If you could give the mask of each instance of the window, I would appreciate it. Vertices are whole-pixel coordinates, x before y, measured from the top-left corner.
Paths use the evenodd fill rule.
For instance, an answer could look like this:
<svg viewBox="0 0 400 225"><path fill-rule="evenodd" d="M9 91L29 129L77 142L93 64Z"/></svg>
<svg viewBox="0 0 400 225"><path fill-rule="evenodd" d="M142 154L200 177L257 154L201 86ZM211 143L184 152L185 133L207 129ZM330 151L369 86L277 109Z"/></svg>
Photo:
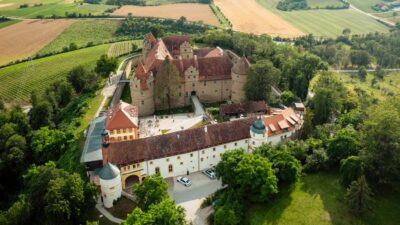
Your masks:
<svg viewBox="0 0 400 225"><path fill-rule="evenodd" d="M215 158L215 155L213 155L213 158Z"/></svg>
<svg viewBox="0 0 400 225"><path fill-rule="evenodd" d="M191 152L190 157L193 157L193 153L192 154Z"/></svg>
<svg viewBox="0 0 400 225"><path fill-rule="evenodd" d="M224 146L225 150L227 147L225 144Z"/></svg>
<svg viewBox="0 0 400 225"><path fill-rule="evenodd" d="M192 83L192 87L195 87L195 83Z"/></svg>
<svg viewBox="0 0 400 225"><path fill-rule="evenodd" d="M117 130L117 134L120 134L120 130L118 128Z"/></svg>
<svg viewBox="0 0 400 225"><path fill-rule="evenodd" d="M127 140L127 136L124 136L124 140Z"/></svg>
<svg viewBox="0 0 400 225"><path fill-rule="evenodd" d="M255 142L253 140L252 144L255 145Z"/></svg>
<svg viewBox="0 0 400 225"><path fill-rule="evenodd" d="M180 165L183 165L183 162L180 162Z"/></svg>
<svg viewBox="0 0 400 225"><path fill-rule="evenodd" d="M179 161L181 157L179 156L177 156L177 158Z"/></svg>
<svg viewBox="0 0 400 225"><path fill-rule="evenodd" d="M237 146L237 142L235 142L234 145Z"/></svg>
<svg viewBox="0 0 400 225"><path fill-rule="evenodd" d="M133 129L131 128L129 128L129 132L133 132Z"/></svg>
<svg viewBox="0 0 400 225"><path fill-rule="evenodd" d="M121 141L122 140L121 137L116 138L119 140L117 141Z"/></svg>
<svg viewBox="0 0 400 225"><path fill-rule="evenodd" d="M214 153L216 150L215 146L213 149Z"/></svg>
<svg viewBox="0 0 400 225"><path fill-rule="evenodd" d="M126 129L125 128L121 131L124 133L126 133Z"/></svg>
<svg viewBox="0 0 400 225"><path fill-rule="evenodd" d="M160 174L160 168L158 167L155 168L155 173L158 174Z"/></svg>
<svg viewBox="0 0 400 225"><path fill-rule="evenodd" d="M202 154L205 154L205 152L206 151L202 150Z"/></svg>
<svg viewBox="0 0 400 225"><path fill-rule="evenodd" d="M133 139L133 135L130 135L129 138L130 139L132 140Z"/></svg>
<svg viewBox="0 0 400 225"><path fill-rule="evenodd" d="M142 99L141 104L144 105L144 100L143 101Z"/></svg>
<svg viewBox="0 0 400 225"><path fill-rule="evenodd" d="M153 163L153 161L150 161L150 165L154 164Z"/></svg>
<svg viewBox="0 0 400 225"><path fill-rule="evenodd" d="M204 86L206 86L206 81L204 81Z"/></svg>
<svg viewBox="0 0 400 225"><path fill-rule="evenodd" d="M205 159L201 158L201 162L202 161Z"/></svg>
<svg viewBox="0 0 400 225"><path fill-rule="evenodd" d="M174 172L173 171L173 166L171 163L168 167L169 174L170 173Z"/></svg>
<svg viewBox="0 0 400 225"><path fill-rule="evenodd" d="M248 140L245 140L245 143L248 143Z"/></svg>
<svg viewBox="0 0 400 225"><path fill-rule="evenodd" d="M167 158L166 161L169 162L169 158Z"/></svg>

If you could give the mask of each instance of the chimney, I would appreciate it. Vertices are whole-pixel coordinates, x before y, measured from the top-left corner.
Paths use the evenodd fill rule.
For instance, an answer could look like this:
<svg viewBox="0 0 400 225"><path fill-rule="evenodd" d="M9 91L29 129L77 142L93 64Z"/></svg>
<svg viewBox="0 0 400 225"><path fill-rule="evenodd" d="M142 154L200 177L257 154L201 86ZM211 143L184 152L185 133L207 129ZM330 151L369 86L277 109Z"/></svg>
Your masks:
<svg viewBox="0 0 400 225"><path fill-rule="evenodd" d="M177 139L180 139L180 135L178 133L177 135Z"/></svg>
<svg viewBox="0 0 400 225"><path fill-rule="evenodd" d="M208 131L207 126L204 126L204 132L207 133Z"/></svg>

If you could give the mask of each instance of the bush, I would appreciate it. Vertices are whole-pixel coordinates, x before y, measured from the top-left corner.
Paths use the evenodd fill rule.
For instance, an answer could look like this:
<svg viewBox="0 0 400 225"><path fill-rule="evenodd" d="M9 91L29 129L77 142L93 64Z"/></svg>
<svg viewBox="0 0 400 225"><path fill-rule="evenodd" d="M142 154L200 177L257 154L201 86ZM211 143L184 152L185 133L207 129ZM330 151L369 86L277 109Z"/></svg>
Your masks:
<svg viewBox="0 0 400 225"><path fill-rule="evenodd" d="M361 158L358 156L351 156L341 162L340 173L340 182L343 186L348 187L351 183L359 178L363 173L363 164Z"/></svg>
<svg viewBox="0 0 400 225"><path fill-rule="evenodd" d="M327 169L327 165L328 157L324 149L320 148L313 151L313 152L311 155L307 156L306 161L305 170L311 172L315 172Z"/></svg>
<svg viewBox="0 0 400 225"><path fill-rule="evenodd" d="M280 183L294 183L300 177L302 168L301 165L300 161L288 153L282 151L278 151L271 157L272 167L277 170L276 175Z"/></svg>

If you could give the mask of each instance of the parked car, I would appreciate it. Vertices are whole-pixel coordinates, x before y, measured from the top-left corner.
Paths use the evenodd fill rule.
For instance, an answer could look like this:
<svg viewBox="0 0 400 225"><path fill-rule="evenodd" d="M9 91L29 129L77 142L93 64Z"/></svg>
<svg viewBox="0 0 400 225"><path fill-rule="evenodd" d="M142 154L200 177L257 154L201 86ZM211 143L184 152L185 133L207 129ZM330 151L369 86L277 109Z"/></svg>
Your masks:
<svg viewBox="0 0 400 225"><path fill-rule="evenodd" d="M212 168L204 170L201 172L211 179L216 179L216 177L215 170Z"/></svg>
<svg viewBox="0 0 400 225"><path fill-rule="evenodd" d="M186 177L181 176L177 178L177 182L181 183L182 184L187 187L191 186L192 183L191 180Z"/></svg>

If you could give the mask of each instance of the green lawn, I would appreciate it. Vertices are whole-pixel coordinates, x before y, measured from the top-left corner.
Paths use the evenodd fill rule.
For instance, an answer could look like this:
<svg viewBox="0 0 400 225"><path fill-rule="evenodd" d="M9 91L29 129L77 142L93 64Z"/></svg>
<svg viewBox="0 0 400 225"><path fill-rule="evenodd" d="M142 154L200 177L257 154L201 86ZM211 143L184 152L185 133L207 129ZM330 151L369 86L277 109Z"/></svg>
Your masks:
<svg viewBox="0 0 400 225"><path fill-rule="evenodd" d="M0 29L6 27L17 23L21 21L19 20L8 20L10 21L0 22Z"/></svg>
<svg viewBox="0 0 400 225"><path fill-rule="evenodd" d="M307 0L309 7L314 8L318 8L316 7L323 8L329 6L333 6L337 7L338 6L342 6L344 5L341 1L337 0Z"/></svg>
<svg viewBox="0 0 400 225"><path fill-rule="evenodd" d="M88 48L70 52L56 55L18 64L10 66L0 69L0 98L2 98L8 102L25 102L29 100L30 94L33 90L42 91L51 83L58 79L63 79L72 68L78 65L82 65L93 68L97 59L108 51L109 45L101 45L94 47Z"/></svg>
<svg viewBox="0 0 400 225"><path fill-rule="evenodd" d="M76 22L63 31L60 35L49 44L39 51L38 53L45 53L61 51L65 47L70 45L70 43L74 43L80 46L85 46L88 42L92 42L95 44L104 43L116 40L123 40L129 38L128 36L116 36L116 32L120 25L121 25L121 21L107 20L81 20Z"/></svg>
<svg viewBox="0 0 400 225"><path fill-rule="evenodd" d="M350 9L342 10L306 10L286 12L276 9L276 6L279 0L257 0L257 2L267 9L278 15L301 30L306 33L311 33L317 36L322 36L335 37L341 34L345 28L349 28L352 30L352 34L364 34L372 32L388 32L389 28L369 17Z"/></svg>
<svg viewBox="0 0 400 225"><path fill-rule="evenodd" d="M377 84L373 86L371 84L372 79L374 78L374 74L368 74L367 78L365 82L361 82L357 76L357 72L352 74L339 74L343 82L349 85L351 85L366 92L369 95L374 98L381 100L385 99L388 95L395 95L400 96L400 73L391 73L385 76L383 80L378 80Z"/></svg>
<svg viewBox="0 0 400 225"><path fill-rule="evenodd" d="M320 172L322 173L310 174L304 177L290 189L280 193L278 197L266 205L254 205L248 211L246 219L249 224L256 225L273 225L277 224L298 225L342 225L355 224L359 225L363 224L370 225L395 225L400 224L400 204L398 204L400 200L400 192L395 193L389 192L382 193L375 196L374 212L367 215L364 218L358 219L352 216L347 210L344 200L345 190L339 183L338 177L337 173Z"/></svg>
<svg viewBox="0 0 400 225"><path fill-rule="evenodd" d="M96 4L84 4L66 3L62 1L58 2L45 3L41 6L35 7L31 6L27 8L7 9L0 9L0 16L13 16L27 18L36 18L39 14L46 17L54 15L59 16L65 16L65 12L72 13L83 14L87 14L91 13L93 15L98 15L103 13L107 9L111 8L115 8L117 6L112 6Z"/></svg>

